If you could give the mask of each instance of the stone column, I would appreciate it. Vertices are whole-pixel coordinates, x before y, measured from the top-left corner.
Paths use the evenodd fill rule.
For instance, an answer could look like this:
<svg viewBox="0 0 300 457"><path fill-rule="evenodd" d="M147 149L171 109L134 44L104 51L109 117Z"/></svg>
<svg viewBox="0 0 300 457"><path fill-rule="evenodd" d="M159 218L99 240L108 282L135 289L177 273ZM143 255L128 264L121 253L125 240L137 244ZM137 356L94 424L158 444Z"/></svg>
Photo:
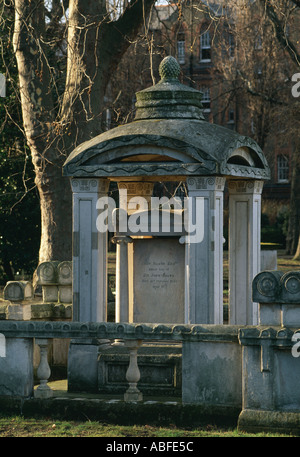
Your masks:
<svg viewBox="0 0 300 457"><path fill-rule="evenodd" d="M116 307L115 322L129 322L129 291L128 268L128 243L132 242L131 238L127 236L123 236L117 235L112 240L116 245Z"/></svg>
<svg viewBox="0 0 300 457"><path fill-rule="evenodd" d="M195 237L191 232L186 238L186 260L185 283L185 322L192 324L223 324L223 193L225 178L217 177L194 177L187 179L187 184L189 200L189 214L190 222L197 225L197 233Z"/></svg>
<svg viewBox="0 0 300 457"><path fill-rule="evenodd" d="M263 182L255 180L232 180L228 182L229 196L229 322L233 325L258 325L258 304L252 302L251 294L252 286L252 281L260 269L261 196Z"/></svg>
<svg viewBox="0 0 300 457"><path fill-rule="evenodd" d="M109 184L108 180L95 178L91 179L72 179L73 201L73 320L78 321L87 321L100 322L106 320L107 269L107 232L103 233L98 232L96 225L97 216L98 214L96 206L98 198L107 195Z"/></svg>

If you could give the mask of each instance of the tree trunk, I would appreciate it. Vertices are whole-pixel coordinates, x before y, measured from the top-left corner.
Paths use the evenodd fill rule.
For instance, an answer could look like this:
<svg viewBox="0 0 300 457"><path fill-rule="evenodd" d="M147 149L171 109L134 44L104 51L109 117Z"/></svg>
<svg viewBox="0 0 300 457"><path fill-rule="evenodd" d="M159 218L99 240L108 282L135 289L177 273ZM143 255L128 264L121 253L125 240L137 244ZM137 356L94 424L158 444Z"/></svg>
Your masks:
<svg viewBox="0 0 300 457"><path fill-rule="evenodd" d="M294 255L297 249L299 257L299 239L300 233L299 229L300 225L300 167L299 160L297 157L297 152L295 149L292 165L291 189L290 200L290 213L288 231L287 238L286 253L290 255Z"/></svg>
<svg viewBox="0 0 300 457"><path fill-rule="evenodd" d="M293 260L295 260L299 261L300 259L300 234L299 236L298 243L296 252L294 257Z"/></svg>

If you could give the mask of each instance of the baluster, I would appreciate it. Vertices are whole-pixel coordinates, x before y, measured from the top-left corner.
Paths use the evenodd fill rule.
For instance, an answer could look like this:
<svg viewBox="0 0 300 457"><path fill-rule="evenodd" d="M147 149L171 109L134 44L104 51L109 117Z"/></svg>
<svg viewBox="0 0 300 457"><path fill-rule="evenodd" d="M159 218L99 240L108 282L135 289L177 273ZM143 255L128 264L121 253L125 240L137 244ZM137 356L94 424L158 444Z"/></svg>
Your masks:
<svg viewBox="0 0 300 457"><path fill-rule="evenodd" d="M141 346L142 342L141 340L129 340L125 342L125 346L129 348L130 354L129 366L126 374L126 378L129 384L129 388L127 390L124 395L124 400L128 402L133 401L142 401L143 395L137 387L137 384L140 379L140 372L138 367L137 358L137 352L139 347Z"/></svg>
<svg viewBox="0 0 300 457"><path fill-rule="evenodd" d="M35 390L34 395L37 398L49 398L53 396L53 390L49 387L47 383L51 373L50 367L48 363L48 339L36 339L36 343L40 349L40 362L37 371L37 377L39 378L40 384Z"/></svg>

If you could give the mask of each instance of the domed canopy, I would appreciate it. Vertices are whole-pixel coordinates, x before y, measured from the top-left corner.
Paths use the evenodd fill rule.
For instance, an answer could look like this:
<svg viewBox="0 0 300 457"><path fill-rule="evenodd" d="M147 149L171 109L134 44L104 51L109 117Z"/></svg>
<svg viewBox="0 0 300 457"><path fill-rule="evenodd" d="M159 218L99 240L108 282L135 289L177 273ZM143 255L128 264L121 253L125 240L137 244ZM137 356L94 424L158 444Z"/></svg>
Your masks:
<svg viewBox="0 0 300 457"><path fill-rule="evenodd" d="M85 177L103 177L116 178L120 177L173 176L180 177L198 175L211 175L245 177L265 180L270 178L269 168L262 151L254 140L238 134L229 129L205 121L202 113L201 92L179 83L180 66L173 57L167 57L160 63L160 72L161 80L158 84L137 93L136 114L134 121L103 133L80 145L70 154L63 167L64 176Z"/></svg>

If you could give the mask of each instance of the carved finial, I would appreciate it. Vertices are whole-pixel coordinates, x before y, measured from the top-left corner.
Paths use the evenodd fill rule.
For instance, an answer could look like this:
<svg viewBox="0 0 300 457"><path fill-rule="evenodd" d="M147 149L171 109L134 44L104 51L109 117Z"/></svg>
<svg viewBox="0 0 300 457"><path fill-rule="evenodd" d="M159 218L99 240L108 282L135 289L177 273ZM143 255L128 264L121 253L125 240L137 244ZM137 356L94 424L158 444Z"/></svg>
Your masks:
<svg viewBox="0 0 300 457"><path fill-rule="evenodd" d="M171 56L167 56L167 57L163 59L159 66L159 73L162 81L163 80L170 80L178 79L181 70L179 64L175 58Z"/></svg>

